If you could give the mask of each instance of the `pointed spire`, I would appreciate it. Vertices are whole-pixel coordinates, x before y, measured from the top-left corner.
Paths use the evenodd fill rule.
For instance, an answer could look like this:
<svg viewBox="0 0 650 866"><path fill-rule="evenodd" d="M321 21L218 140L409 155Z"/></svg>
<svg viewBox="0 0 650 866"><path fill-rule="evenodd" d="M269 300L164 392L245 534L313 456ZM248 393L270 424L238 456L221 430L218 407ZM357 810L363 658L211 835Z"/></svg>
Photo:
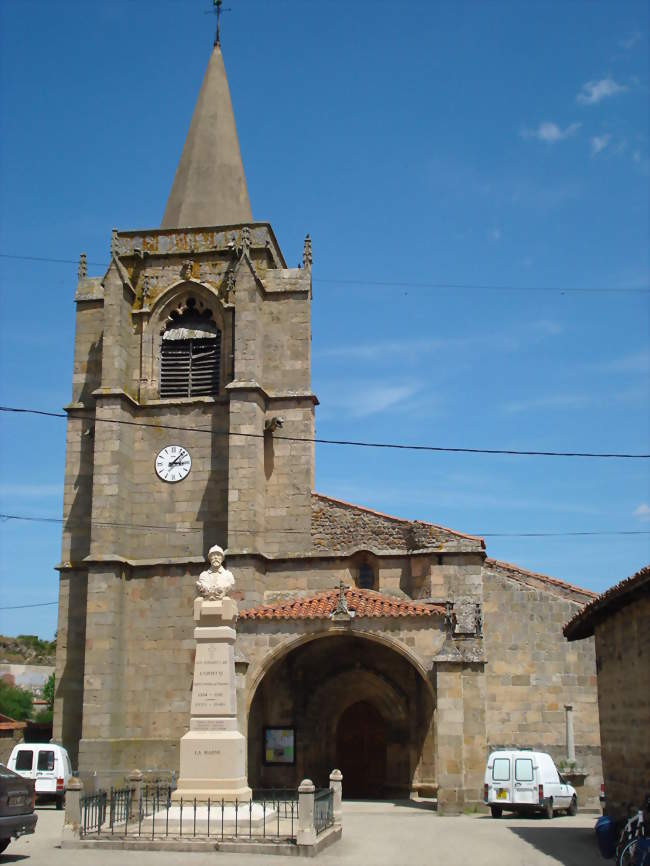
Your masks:
<svg viewBox="0 0 650 866"><path fill-rule="evenodd" d="M220 47L215 43L206 71L165 211L161 228L183 228L224 225L251 222L252 217L226 74Z"/></svg>

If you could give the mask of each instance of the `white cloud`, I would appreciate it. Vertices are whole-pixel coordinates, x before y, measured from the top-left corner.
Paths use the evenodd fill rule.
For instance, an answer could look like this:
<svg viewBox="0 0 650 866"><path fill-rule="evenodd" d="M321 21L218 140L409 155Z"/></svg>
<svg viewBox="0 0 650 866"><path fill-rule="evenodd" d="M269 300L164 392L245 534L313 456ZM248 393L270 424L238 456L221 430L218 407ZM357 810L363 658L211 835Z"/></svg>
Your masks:
<svg viewBox="0 0 650 866"><path fill-rule="evenodd" d="M647 375L650 370L650 350L645 349L622 357L609 360L590 365L590 369L593 369L605 372L622 373L632 373L637 372Z"/></svg>
<svg viewBox="0 0 650 866"><path fill-rule="evenodd" d="M397 384L378 384L371 382L358 381L345 384L332 390L323 400L324 411L321 415L331 416L342 411L354 418L362 418L375 414L380 413L404 403L420 391L419 383Z"/></svg>
<svg viewBox="0 0 650 866"><path fill-rule="evenodd" d="M425 339L410 340L381 340L373 343L333 345L315 353L319 356L346 359L354 359L362 361L374 361L399 356L403 357L416 358L425 353L447 350L454 348L463 348L472 342L468 339L463 338L453 339Z"/></svg>
<svg viewBox="0 0 650 866"><path fill-rule="evenodd" d="M644 522L650 521L650 504L643 502L637 507L633 513L635 517Z"/></svg>
<svg viewBox="0 0 650 866"><path fill-rule="evenodd" d="M590 141L591 147L591 151L592 155L596 155L604 150L608 145L611 139L611 134L603 134L605 135L591 137Z"/></svg>
<svg viewBox="0 0 650 866"><path fill-rule="evenodd" d="M633 160L639 171L647 177L650 172L650 161L646 158L642 156L641 152L638 149L633 152Z"/></svg>
<svg viewBox="0 0 650 866"><path fill-rule="evenodd" d="M547 143L555 143L570 137L574 135L579 129L581 125L580 123L573 123L563 129L553 122L546 121L540 123L537 129L526 129L522 130L521 135L524 139L534 138Z"/></svg>
<svg viewBox="0 0 650 866"><path fill-rule="evenodd" d="M634 31L626 38L619 40L619 46L625 50L629 50L635 46L642 38L642 34L640 30Z"/></svg>
<svg viewBox="0 0 650 866"><path fill-rule="evenodd" d="M59 496L63 494L63 484L29 484L0 484L0 496L5 497L36 497Z"/></svg>
<svg viewBox="0 0 650 866"><path fill-rule="evenodd" d="M564 332L565 328L564 324L555 320L543 319L532 323L534 329L544 336L556 336Z"/></svg>
<svg viewBox="0 0 650 866"><path fill-rule="evenodd" d="M594 81L590 81L585 83L580 91L577 95L576 100L582 104L595 104L608 97L616 95L628 89L625 86L618 83L610 77Z"/></svg>
<svg viewBox="0 0 650 866"><path fill-rule="evenodd" d="M532 411L557 410L581 410L593 408L603 410L608 410L614 406L630 406L636 408L642 408L647 406L648 400L647 388L631 388L610 394L597 393L552 394L509 402L502 407L507 414L517 414Z"/></svg>

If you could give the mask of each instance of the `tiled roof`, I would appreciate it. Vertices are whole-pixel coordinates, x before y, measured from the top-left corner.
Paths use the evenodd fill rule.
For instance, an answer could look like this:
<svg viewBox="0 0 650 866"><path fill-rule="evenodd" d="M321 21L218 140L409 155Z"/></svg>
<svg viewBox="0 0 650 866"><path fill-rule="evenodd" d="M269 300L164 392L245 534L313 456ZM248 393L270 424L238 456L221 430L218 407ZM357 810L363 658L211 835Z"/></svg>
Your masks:
<svg viewBox="0 0 650 866"><path fill-rule="evenodd" d="M445 606L438 604L430 604L406 600L365 589L347 588L344 592L346 605L358 618L373 617L397 617L444 616ZM310 596L282 601L267 605L262 605L241 611L239 617L244 620L285 619L283 620L326 619L336 610L339 600L339 589L333 589Z"/></svg>
<svg viewBox="0 0 650 866"><path fill-rule="evenodd" d="M503 572L509 577L534 588L539 588L554 591L570 599L584 604L597 597L597 593L591 591L543 574L530 571L519 566L490 558L485 558L485 569L493 568Z"/></svg>
<svg viewBox="0 0 650 866"><path fill-rule="evenodd" d="M625 579L598 596L565 625L563 631L566 638L571 641L588 637L594 634L594 627L597 622L629 603L641 595L650 593L650 565L643 568L633 575Z"/></svg>

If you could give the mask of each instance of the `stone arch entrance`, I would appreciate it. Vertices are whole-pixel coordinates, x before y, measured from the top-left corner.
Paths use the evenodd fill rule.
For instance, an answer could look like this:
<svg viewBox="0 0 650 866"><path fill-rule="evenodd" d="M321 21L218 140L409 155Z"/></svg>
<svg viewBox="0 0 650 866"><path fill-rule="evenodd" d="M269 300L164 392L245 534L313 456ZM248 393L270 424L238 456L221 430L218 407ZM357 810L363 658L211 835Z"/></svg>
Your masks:
<svg viewBox="0 0 650 866"><path fill-rule="evenodd" d="M352 634L316 638L289 651L273 663L260 682L251 703L248 724L248 778L252 788L292 787L308 776L318 785L327 785L330 771L337 766L344 774L344 797L405 797L422 783L435 777L434 701L430 687L419 670L399 652L368 637ZM269 727L295 730L295 764L275 763L264 750L265 731Z"/></svg>

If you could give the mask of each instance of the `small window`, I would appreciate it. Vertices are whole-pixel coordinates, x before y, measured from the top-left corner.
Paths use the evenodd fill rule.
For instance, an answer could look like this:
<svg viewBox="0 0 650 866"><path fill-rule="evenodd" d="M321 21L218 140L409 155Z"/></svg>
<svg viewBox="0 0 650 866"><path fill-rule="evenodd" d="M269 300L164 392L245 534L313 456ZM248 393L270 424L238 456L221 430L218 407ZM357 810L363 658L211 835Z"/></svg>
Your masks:
<svg viewBox="0 0 650 866"><path fill-rule="evenodd" d="M53 771L54 769L55 761L54 752L50 750L46 751L41 750L38 755L37 770L40 771Z"/></svg>
<svg viewBox="0 0 650 866"><path fill-rule="evenodd" d="M531 759L527 758L528 759L516 759L515 764L515 779L518 781L523 781L528 782L534 780L533 771L533 764Z"/></svg>
<svg viewBox="0 0 650 866"><path fill-rule="evenodd" d="M33 750L20 750L17 755L16 762L16 771L27 771L32 769L33 763Z"/></svg>
<svg viewBox="0 0 650 866"><path fill-rule="evenodd" d="M503 758L496 758L493 763L492 774L492 779L495 781L510 781L510 760Z"/></svg>
<svg viewBox="0 0 650 866"><path fill-rule="evenodd" d="M361 564L359 568L358 587L365 589L374 589L375 585L375 575L373 567L368 562Z"/></svg>

